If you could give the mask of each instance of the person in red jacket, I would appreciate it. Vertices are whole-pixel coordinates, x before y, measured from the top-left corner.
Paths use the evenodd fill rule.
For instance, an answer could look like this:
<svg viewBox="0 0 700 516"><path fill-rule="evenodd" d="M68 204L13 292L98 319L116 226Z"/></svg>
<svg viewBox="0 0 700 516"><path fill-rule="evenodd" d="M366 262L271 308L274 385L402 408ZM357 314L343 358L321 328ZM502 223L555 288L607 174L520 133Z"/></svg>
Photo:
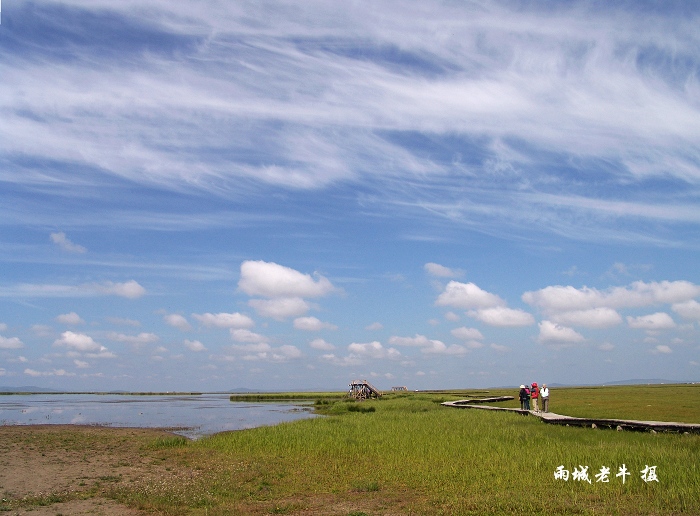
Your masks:
<svg viewBox="0 0 700 516"><path fill-rule="evenodd" d="M537 382L533 382L531 388L532 405L532 409L537 412L539 411L538 404L539 391Z"/></svg>

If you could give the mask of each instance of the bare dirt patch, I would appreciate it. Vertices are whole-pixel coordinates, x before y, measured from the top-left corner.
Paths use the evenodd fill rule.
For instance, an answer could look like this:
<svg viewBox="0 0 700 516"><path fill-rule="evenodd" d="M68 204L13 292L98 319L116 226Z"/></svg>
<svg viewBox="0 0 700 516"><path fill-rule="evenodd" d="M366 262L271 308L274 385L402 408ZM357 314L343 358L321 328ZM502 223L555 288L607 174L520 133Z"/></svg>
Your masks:
<svg viewBox="0 0 700 516"><path fill-rule="evenodd" d="M149 444L161 437L172 436L166 432L145 429L105 428L53 425L36 426L0 426L0 510L8 514L55 515L59 514L136 515L145 513L121 504L108 497L116 486L141 482L158 477L169 469L164 460L158 458L156 452L149 452Z"/></svg>

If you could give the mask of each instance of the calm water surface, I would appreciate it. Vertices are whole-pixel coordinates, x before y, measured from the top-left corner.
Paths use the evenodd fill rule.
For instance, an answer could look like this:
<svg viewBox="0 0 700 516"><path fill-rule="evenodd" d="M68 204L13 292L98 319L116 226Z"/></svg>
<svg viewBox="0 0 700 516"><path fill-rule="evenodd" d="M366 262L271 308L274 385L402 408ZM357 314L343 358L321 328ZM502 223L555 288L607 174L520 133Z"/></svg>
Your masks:
<svg viewBox="0 0 700 516"><path fill-rule="evenodd" d="M97 425L123 427L167 428L178 434L191 438L195 438L223 431L244 429L275 424L298 419L314 417L310 406L286 403L231 402L226 394L136 396L132 395L35 394L0 396L0 425L65 424Z"/></svg>

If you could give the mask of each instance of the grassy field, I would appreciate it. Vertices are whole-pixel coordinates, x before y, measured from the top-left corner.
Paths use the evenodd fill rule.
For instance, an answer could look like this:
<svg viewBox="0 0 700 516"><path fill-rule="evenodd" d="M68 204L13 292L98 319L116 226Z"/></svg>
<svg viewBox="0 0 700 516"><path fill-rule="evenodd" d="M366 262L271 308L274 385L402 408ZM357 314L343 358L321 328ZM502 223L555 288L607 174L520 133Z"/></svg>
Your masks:
<svg viewBox="0 0 700 516"><path fill-rule="evenodd" d="M316 406L332 416L243 431L220 434L197 442L170 447L167 453L179 455L183 467L198 467L207 472L188 490L144 495L128 490L114 492L130 501L165 513L222 514L455 514L700 514L700 436L625 432L545 425L535 418L514 414L444 408L438 402L470 395L469 391L398 394L359 404L325 399ZM569 415L661 419L667 414L676 420L700 423L700 386L639 386L552 390L553 410ZM658 481L644 482L640 476L646 466L654 466ZM573 472L587 466L590 482L573 480ZM560 465L571 472L569 480L555 479L553 474ZM596 482L596 476L604 466L610 469L609 482ZM624 464L629 473L624 484L616 475ZM493 391L479 395L513 394ZM682 404L670 403L683 398L691 398Z"/></svg>
<svg viewBox="0 0 700 516"><path fill-rule="evenodd" d="M158 514L222 515L226 514L371 515L427 514L700 514L700 435L630 432L547 425L534 418L511 413L446 408L439 402L473 396L474 391L403 393L360 403L319 397L316 408L331 416L242 431L223 433L191 443L179 437L160 437L142 448L142 454L154 463L168 464L168 474L157 481L128 483L116 482L103 494L128 504ZM551 389L552 411L568 415L700 422L700 385ZM658 481L645 482L641 477L646 466L654 466ZM561 465L571 473L568 481L556 479L554 473ZM596 474L609 467L608 482L597 482ZM515 394L509 391L479 391L478 396ZM572 478L586 466L589 482ZM624 480L616 476L623 464L630 474Z"/></svg>

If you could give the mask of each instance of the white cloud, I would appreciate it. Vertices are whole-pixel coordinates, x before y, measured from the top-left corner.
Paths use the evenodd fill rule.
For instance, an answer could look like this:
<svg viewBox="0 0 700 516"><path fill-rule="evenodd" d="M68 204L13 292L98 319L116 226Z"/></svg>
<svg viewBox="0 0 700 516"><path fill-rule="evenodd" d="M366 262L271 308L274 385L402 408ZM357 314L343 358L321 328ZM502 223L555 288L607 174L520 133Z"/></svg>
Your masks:
<svg viewBox="0 0 700 516"><path fill-rule="evenodd" d="M589 328L608 328L622 323L622 318L618 312L610 308L599 307L590 309L556 313L551 315L551 321L568 326L577 326Z"/></svg>
<svg viewBox="0 0 700 516"><path fill-rule="evenodd" d="M2 332L6 331L8 327L6 323L0 323L0 332Z"/></svg>
<svg viewBox="0 0 700 516"><path fill-rule="evenodd" d="M10 287L0 287L0 297L17 297L21 298L30 297L48 298L61 297L86 297L108 295L115 295L131 299L135 299L143 296L147 292L144 288L134 280L132 280L122 283L105 282L101 283L90 283L78 285L43 284L21 284Z"/></svg>
<svg viewBox="0 0 700 516"><path fill-rule="evenodd" d="M325 341L324 339L318 338L319 339L315 339L309 343L310 347L315 349L322 350L326 350L326 351L335 349L335 346Z"/></svg>
<svg viewBox="0 0 700 516"><path fill-rule="evenodd" d="M460 316L451 311L448 311L448 312L444 314L444 318L449 321L452 322L457 322L460 320Z"/></svg>
<svg viewBox="0 0 700 516"><path fill-rule="evenodd" d="M69 240L63 232L59 232L55 233L51 233L50 238L54 243L64 250L73 253L84 253L87 251L85 247L75 244Z"/></svg>
<svg viewBox="0 0 700 516"><path fill-rule="evenodd" d="M199 340L195 340L191 341L187 339L183 341L184 346L188 348L190 351L199 352L206 351L206 347Z"/></svg>
<svg viewBox="0 0 700 516"><path fill-rule="evenodd" d="M381 343L377 341L366 343L353 343L348 346L349 354L362 358L368 358L381 359L386 358L395 359L400 357L400 352L394 348L384 348Z"/></svg>
<svg viewBox="0 0 700 516"><path fill-rule="evenodd" d="M700 303L693 299L687 301L679 303L674 303L671 308L675 312L679 314L682 318L698 321L700 321Z"/></svg>
<svg viewBox="0 0 700 516"><path fill-rule="evenodd" d="M256 261L246 261L241 264L241 275L238 285L239 289L249 295L271 298L310 298L321 297L333 292L335 288L328 279L315 273L315 278L308 274L304 274L298 271L272 262Z"/></svg>
<svg viewBox="0 0 700 516"><path fill-rule="evenodd" d="M118 342L123 342L135 345L141 345L158 341L160 339L156 334L143 332L135 336L114 332L109 332L106 336L107 339Z"/></svg>
<svg viewBox="0 0 700 516"><path fill-rule="evenodd" d="M295 319L293 324L294 328L307 331L319 331L325 329L336 330L338 327L330 323L321 321L315 317L302 317Z"/></svg>
<svg viewBox="0 0 700 516"><path fill-rule="evenodd" d="M553 343L577 343L586 340L583 336L571 328L561 326L550 321L544 320L539 323L539 327L540 331L538 341L544 343L552 342Z"/></svg>
<svg viewBox="0 0 700 516"><path fill-rule="evenodd" d="M117 283L107 282L97 288L101 289L106 294L111 294L131 299L141 298L147 292L136 280L131 280L123 283Z"/></svg>
<svg viewBox="0 0 700 516"><path fill-rule="evenodd" d="M655 351L659 353L667 354L672 353L672 349L669 346L665 345L658 345L655 347Z"/></svg>
<svg viewBox="0 0 700 516"><path fill-rule="evenodd" d="M462 327L451 330L451 333L453 336L462 340L480 340L484 338L482 334L477 328L471 328Z"/></svg>
<svg viewBox="0 0 700 516"><path fill-rule="evenodd" d="M182 331L191 331L191 326L185 317L179 314L167 314L162 318L167 324L178 329Z"/></svg>
<svg viewBox="0 0 700 516"><path fill-rule="evenodd" d="M268 338L260 334L252 332L246 329L230 329L230 334L233 339L238 342L254 343L258 343L267 342Z"/></svg>
<svg viewBox="0 0 700 516"><path fill-rule="evenodd" d="M383 329L383 325L382 324L378 322L375 322L365 327L365 330L376 331L374 330L379 330Z"/></svg>
<svg viewBox="0 0 700 516"><path fill-rule="evenodd" d="M254 325L254 321L248 316L236 312L234 313L220 313L214 314L210 313L198 314L192 314L193 318L200 322L202 324L207 327L228 328L250 328Z"/></svg>
<svg viewBox="0 0 700 516"><path fill-rule="evenodd" d="M71 331L66 331L61 334L61 338L54 341L54 346L62 346L75 351L84 352L92 352L106 349L98 343L93 340L90 336L80 333L75 333Z"/></svg>
<svg viewBox="0 0 700 516"><path fill-rule="evenodd" d="M434 263L430 262L425 264L424 267L428 274L435 277L445 278L458 277L462 276L462 271L451 269L447 267Z"/></svg>
<svg viewBox="0 0 700 516"><path fill-rule="evenodd" d="M510 351L510 347L504 345L500 345L495 343L491 343L489 347L499 353L505 353L509 351Z"/></svg>
<svg viewBox="0 0 700 516"><path fill-rule="evenodd" d="M55 319L56 321L63 324L74 325L84 324L86 322L75 312L70 312L70 313L58 315Z"/></svg>
<svg viewBox="0 0 700 516"><path fill-rule="evenodd" d="M662 312L658 312L653 314L636 317L627 316L627 320L628 324L631 328L649 330L661 330L674 328L676 325L672 318L666 313Z"/></svg>
<svg viewBox="0 0 700 516"><path fill-rule="evenodd" d="M603 307L612 308L622 308L641 307L669 303L682 303L700 295L700 287L686 281L667 281L646 283L639 281L633 283L627 287L613 287L603 291L594 288L584 287L578 289L571 286L550 286L543 289L524 293L522 297L523 301L542 310L546 314L584 310Z"/></svg>
<svg viewBox="0 0 700 516"><path fill-rule="evenodd" d="M8 338L0 335L0 349L20 349L24 347L24 343L17 337Z"/></svg>
<svg viewBox="0 0 700 516"><path fill-rule="evenodd" d="M76 376L76 374L68 372L63 369L54 369L51 371L38 371L28 368L24 370L24 374L34 377L59 376L70 376L68 377Z"/></svg>
<svg viewBox="0 0 700 516"><path fill-rule="evenodd" d="M76 359L73 361L77 368L89 368L89 363L87 362Z"/></svg>
<svg viewBox="0 0 700 516"><path fill-rule="evenodd" d="M492 326L503 327L516 327L533 325L535 321L532 315L520 309L513 309L505 307L495 307L476 310L471 310L466 314Z"/></svg>
<svg viewBox="0 0 700 516"><path fill-rule="evenodd" d="M416 334L415 337L405 337L393 336L389 338L389 344L393 345L406 346L422 347L431 345L431 340L423 335ZM377 341L373 344L379 344Z"/></svg>
<svg viewBox="0 0 700 516"><path fill-rule="evenodd" d="M611 351L616 347L612 344L608 342L606 342L597 347L602 351L607 351L605 352Z"/></svg>
<svg viewBox="0 0 700 516"><path fill-rule="evenodd" d="M284 320L290 317L296 317L305 314L310 308L308 303L304 299L297 297L292 298L258 299L252 299L248 301L248 305L255 309L258 314L264 317L268 317L277 320Z"/></svg>
<svg viewBox="0 0 700 516"><path fill-rule="evenodd" d="M478 309L505 306L505 302L498 296L485 291L472 283L462 283L454 281L450 281L445 288L444 292L439 295L435 303L438 306L449 306L464 309Z"/></svg>

